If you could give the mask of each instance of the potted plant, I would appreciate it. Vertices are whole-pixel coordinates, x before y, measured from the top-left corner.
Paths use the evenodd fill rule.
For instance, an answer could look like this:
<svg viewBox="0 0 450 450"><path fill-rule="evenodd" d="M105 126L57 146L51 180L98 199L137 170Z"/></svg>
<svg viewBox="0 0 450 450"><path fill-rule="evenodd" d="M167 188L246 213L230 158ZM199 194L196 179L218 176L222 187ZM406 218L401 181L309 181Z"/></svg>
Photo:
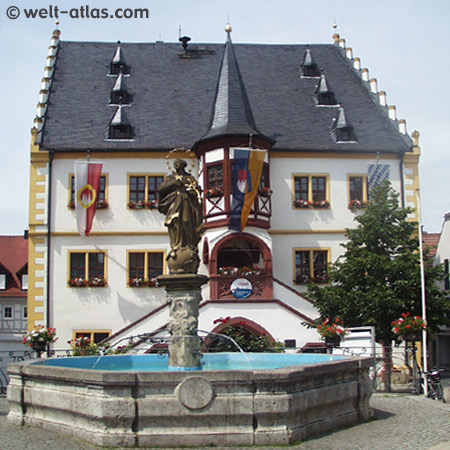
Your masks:
<svg viewBox="0 0 450 450"><path fill-rule="evenodd" d="M99 350L97 344L91 342L90 337L86 336L80 336L73 340L66 341L72 346L73 352L72 352L73 356L78 356L95 355L99 354Z"/></svg>
<svg viewBox="0 0 450 450"><path fill-rule="evenodd" d="M367 204L368 203L357 199L350 201L349 206L350 209L362 209L366 208Z"/></svg>
<svg viewBox="0 0 450 450"><path fill-rule="evenodd" d="M413 316L408 312L406 313L402 313L400 318L393 321L392 324L393 327L392 330L395 335L401 339L407 341L417 341L421 339L422 330L426 330L426 324L424 320L419 316Z"/></svg>
<svg viewBox="0 0 450 450"><path fill-rule="evenodd" d="M322 339L324 340L327 347L328 348L338 347L340 344L341 338L348 334L348 330L344 326L344 322L337 318L332 322L328 317L322 322L317 324L316 328Z"/></svg>
<svg viewBox="0 0 450 450"><path fill-rule="evenodd" d="M58 339L56 336L56 329L51 327L46 328L42 325L36 325L33 329L23 336L23 344L27 345L37 352L39 356L46 348L50 343L54 342Z"/></svg>

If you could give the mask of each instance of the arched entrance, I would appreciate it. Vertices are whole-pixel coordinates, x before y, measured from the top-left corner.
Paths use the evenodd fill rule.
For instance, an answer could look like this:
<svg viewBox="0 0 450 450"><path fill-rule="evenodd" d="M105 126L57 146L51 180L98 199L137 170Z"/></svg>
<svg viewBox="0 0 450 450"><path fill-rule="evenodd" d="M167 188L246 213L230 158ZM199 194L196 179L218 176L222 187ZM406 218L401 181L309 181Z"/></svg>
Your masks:
<svg viewBox="0 0 450 450"><path fill-rule="evenodd" d="M251 293L248 298L273 298L272 257L271 251L264 241L256 236L248 233L231 233L220 240L214 247L210 257L209 264L211 299L233 299L238 298L233 295L233 282L237 279L245 279L251 287Z"/></svg>
<svg viewBox="0 0 450 450"><path fill-rule="evenodd" d="M217 323L216 327L212 330L210 335L205 343L210 351L226 351L237 352L241 349L247 352L258 352L271 351L274 347L276 341L268 331L260 325L248 318L238 316L236 317L227 317L218 319L214 322ZM214 336L213 333L221 334L222 336ZM233 340L225 338L225 336L230 336ZM233 339L239 347L234 344Z"/></svg>

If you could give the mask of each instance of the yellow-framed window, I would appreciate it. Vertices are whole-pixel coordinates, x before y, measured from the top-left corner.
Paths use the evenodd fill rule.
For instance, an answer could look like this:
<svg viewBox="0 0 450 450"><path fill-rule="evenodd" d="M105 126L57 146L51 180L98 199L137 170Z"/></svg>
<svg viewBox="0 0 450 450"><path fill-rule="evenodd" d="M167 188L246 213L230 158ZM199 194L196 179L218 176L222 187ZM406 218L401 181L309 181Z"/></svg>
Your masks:
<svg viewBox="0 0 450 450"><path fill-rule="evenodd" d="M108 207L108 174L104 173L105 174L101 174L100 181L98 197L96 201L98 209L103 209ZM69 173L69 187L70 187L69 191L68 208L73 210L75 207L75 177L73 173Z"/></svg>
<svg viewBox="0 0 450 450"><path fill-rule="evenodd" d="M330 262L330 257L331 251L327 248L296 248L294 251L294 284L305 284L311 281L318 283L327 283L329 279L328 271Z"/></svg>
<svg viewBox="0 0 450 450"><path fill-rule="evenodd" d="M91 343L97 344L101 342L107 338L111 336L112 332L111 330L90 330L82 329L80 330L73 330L73 340L76 341L76 339L81 338L89 338Z"/></svg>
<svg viewBox="0 0 450 450"><path fill-rule="evenodd" d="M136 209L136 206L143 207L156 207L159 199L158 190L164 179L165 174L160 173L150 174L134 173L132 174L128 174L128 207L131 209Z"/></svg>
<svg viewBox="0 0 450 450"><path fill-rule="evenodd" d="M129 250L128 253L127 262L128 286L133 287L141 287L148 286L155 287L156 285L155 278L164 274L166 270L165 263L166 260L164 251L154 250L145 251L133 250Z"/></svg>
<svg viewBox="0 0 450 450"><path fill-rule="evenodd" d="M367 175L363 174L348 174L347 177L348 192L349 204L349 208L362 208L366 206L368 201Z"/></svg>
<svg viewBox="0 0 450 450"><path fill-rule="evenodd" d="M71 251L68 256L69 260L69 279L68 283L69 287L84 287L88 286L93 287L103 287L107 285L106 278L106 251Z"/></svg>
<svg viewBox="0 0 450 450"><path fill-rule="evenodd" d="M330 205L329 186L329 174L293 174L292 179L293 206L297 208L302 207L327 207Z"/></svg>

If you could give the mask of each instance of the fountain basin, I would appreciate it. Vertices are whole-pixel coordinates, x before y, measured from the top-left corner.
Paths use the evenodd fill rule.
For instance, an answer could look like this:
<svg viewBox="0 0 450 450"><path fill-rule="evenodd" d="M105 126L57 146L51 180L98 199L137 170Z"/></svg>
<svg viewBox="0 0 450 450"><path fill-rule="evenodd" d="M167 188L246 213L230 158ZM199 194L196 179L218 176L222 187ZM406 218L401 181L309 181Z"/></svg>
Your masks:
<svg viewBox="0 0 450 450"><path fill-rule="evenodd" d="M54 359L13 364L9 365L10 382L7 395L10 405L9 421L21 425L31 425L69 434L101 446L144 447L266 445L289 444L335 428L369 419L372 413L368 403L373 389L367 373L374 361L370 358L344 358L328 361L330 355L279 355L281 367L262 370L251 368L244 370L208 370L184 372L164 371L143 371L132 356L128 368L121 370L106 369L108 358L114 366L130 356L102 357L96 364L96 370L80 368L83 364L93 365L97 357ZM299 366L300 356L319 358ZM208 355L217 359L228 358L227 354ZM239 358L247 356L252 365L252 355L232 354ZM69 363L77 367L62 367L63 363ZM263 354L254 354L256 359ZM102 368L101 359L106 359Z"/></svg>

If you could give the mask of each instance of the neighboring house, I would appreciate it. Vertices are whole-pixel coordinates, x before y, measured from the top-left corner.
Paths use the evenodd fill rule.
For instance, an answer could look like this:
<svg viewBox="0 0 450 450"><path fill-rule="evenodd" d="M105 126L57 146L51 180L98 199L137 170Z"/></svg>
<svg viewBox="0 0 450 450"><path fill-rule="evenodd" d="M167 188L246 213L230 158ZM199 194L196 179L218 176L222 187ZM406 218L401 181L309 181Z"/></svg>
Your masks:
<svg viewBox="0 0 450 450"><path fill-rule="evenodd" d="M450 297L450 212L445 214L442 228L435 256L435 264L444 264L444 268L446 276L441 286ZM440 333L436 335L436 364L449 370L450 368L450 328L443 328Z"/></svg>
<svg viewBox="0 0 450 450"><path fill-rule="evenodd" d="M189 38L180 38L181 43L109 43L61 41L58 29L53 33L32 135L30 193L29 326L43 322L57 329L60 344L83 333L97 341L113 334L115 339L143 332L163 334L169 317L163 288L153 286L153 278L165 272L169 241L163 217L157 210L158 188L176 157L188 161L188 171L198 178L203 190L205 229L200 246L200 272L209 276L200 307L199 330L216 330L215 318L231 316L231 321L243 322L253 331L298 347L319 337L301 323L313 321L318 312L304 295L308 279L327 284L329 263L340 257L346 229L354 226L352 206L363 209L374 185L387 177L400 194L402 205L415 208L418 185L419 133L407 134L405 121L396 119L395 106L387 104L386 95L337 33L332 44L286 45L232 44L229 34L225 45L188 43ZM248 148L265 152L260 187L246 226L240 233L229 229L236 149ZM89 238L78 235L75 214L74 161L89 159L103 162L98 208ZM246 298L236 298L231 290L238 269L251 294Z"/></svg>
<svg viewBox="0 0 450 450"><path fill-rule="evenodd" d="M22 343L22 336L26 333L27 327L27 300L28 278L28 268L27 264L28 256L28 241L22 236L0 236L0 348L0 352L13 351L23 351L27 349Z"/></svg>

